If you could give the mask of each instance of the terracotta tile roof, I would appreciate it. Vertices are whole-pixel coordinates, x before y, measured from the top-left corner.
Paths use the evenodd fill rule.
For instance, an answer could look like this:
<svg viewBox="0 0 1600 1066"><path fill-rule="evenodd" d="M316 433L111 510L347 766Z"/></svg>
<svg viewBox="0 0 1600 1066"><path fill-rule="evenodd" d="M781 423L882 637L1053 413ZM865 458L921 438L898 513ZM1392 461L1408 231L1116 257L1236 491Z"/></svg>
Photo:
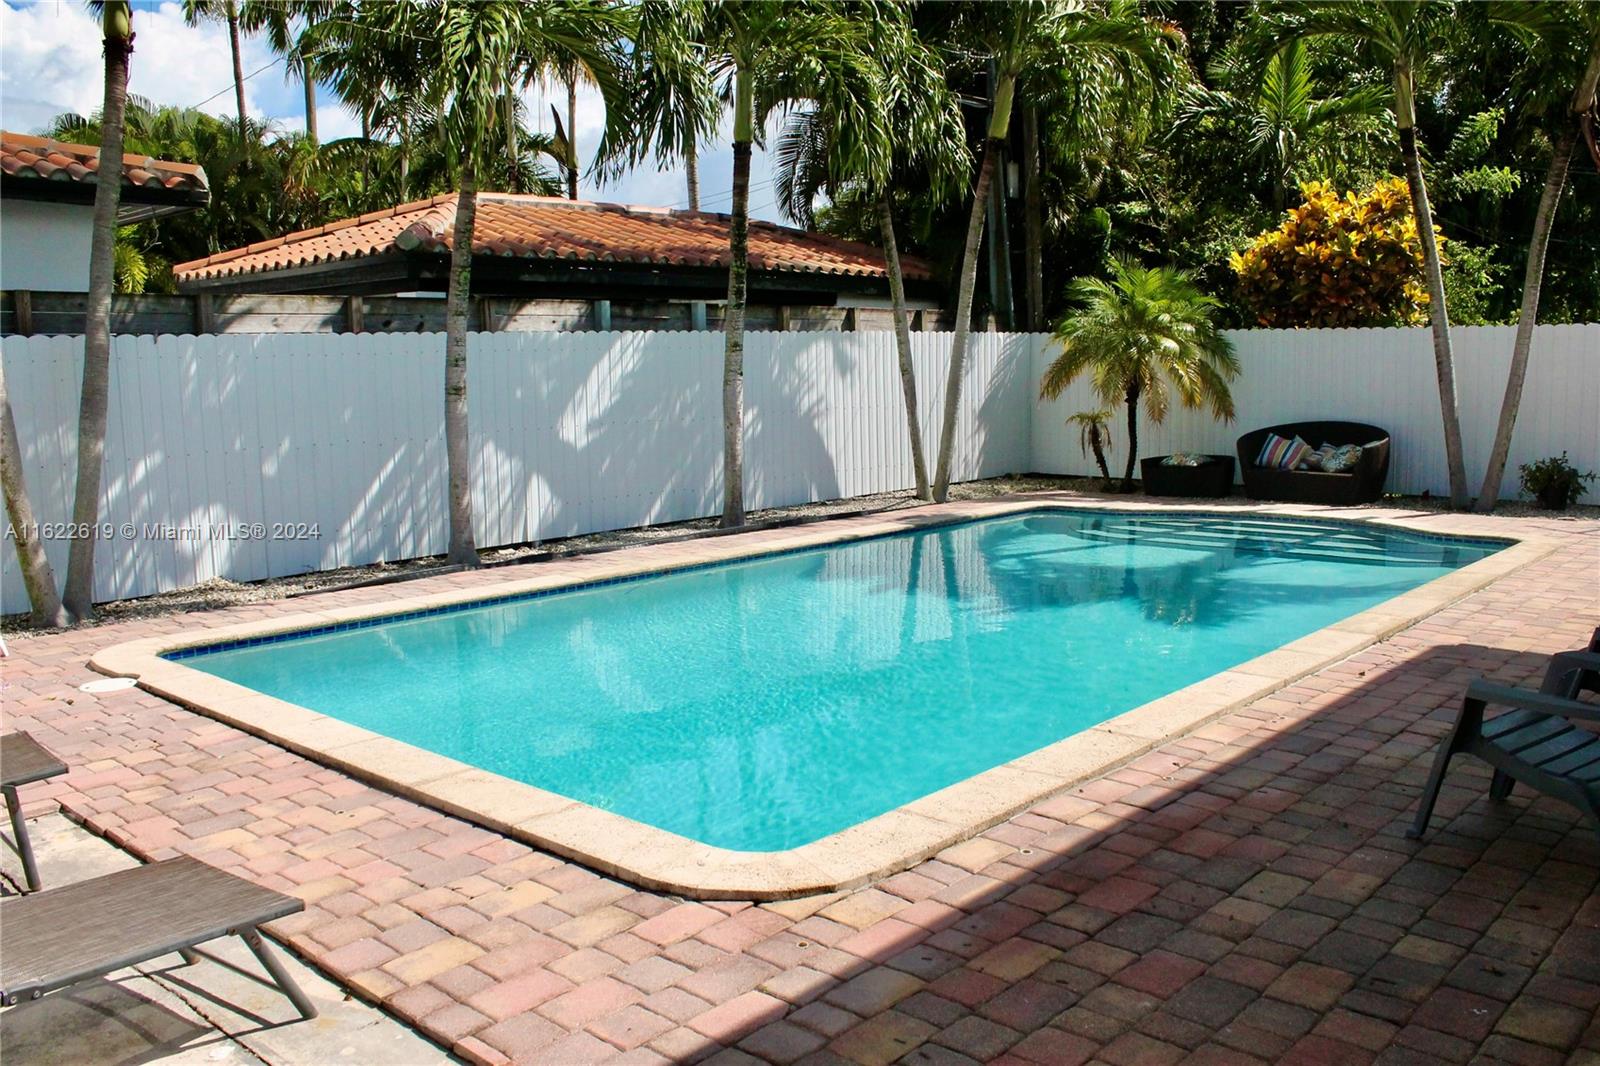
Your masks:
<svg viewBox="0 0 1600 1066"><path fill-rule="evenodd" d="M480 194L474 236L474 254L576 261L719 267L728 265L728 215L490 192ZM359 258L419 252L444 253L450 251L456 195L449 193L218 254L174 267L179 281L236 276ZM886 274L882 252L873 246L761 222L750 223L750 266L755 270L880 277ZM929 265L912 257L902 257L903 272L908 279L931 278Z"/></svg>
<svg viewBox="0 0 1600 1066"><path fill-rule="evenodd" d="M99 146L67 143L8 131L0 131L0 170L8 178L93 184L99 163ZM125 152L123 167L124 187L181 192L209 192L208 182L203 168L195 164L168 161Z"/></svg>

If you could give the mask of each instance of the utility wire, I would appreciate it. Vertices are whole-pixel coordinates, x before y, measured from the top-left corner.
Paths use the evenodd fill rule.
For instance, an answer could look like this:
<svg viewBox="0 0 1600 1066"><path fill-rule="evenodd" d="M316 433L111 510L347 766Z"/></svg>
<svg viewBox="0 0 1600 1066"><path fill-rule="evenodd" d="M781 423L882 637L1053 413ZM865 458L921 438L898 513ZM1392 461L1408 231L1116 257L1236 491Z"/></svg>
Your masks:
<svg viewBox="0 0 1600 1066"><path fill-rule="evenodd" d="M235 85L231 80L228 85L197 103L192 105L187 109L196 110L215 99L235 89ZM241 85L274 66L284 61L284 57L279 56L245 76L239 83Z"/></svg>

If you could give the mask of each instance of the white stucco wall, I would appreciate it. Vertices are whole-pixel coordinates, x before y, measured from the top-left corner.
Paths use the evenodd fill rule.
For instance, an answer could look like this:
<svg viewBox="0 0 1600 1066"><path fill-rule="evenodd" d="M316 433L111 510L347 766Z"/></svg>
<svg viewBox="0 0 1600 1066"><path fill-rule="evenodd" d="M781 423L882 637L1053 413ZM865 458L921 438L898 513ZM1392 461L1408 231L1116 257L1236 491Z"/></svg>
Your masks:
<svg viewBox="0 0 1600 1066"><path fill-rule="evenodd" d="M17 290L87 292L92 210L89 205L63 204L6 198L0 200L0 289Z"/></svg>

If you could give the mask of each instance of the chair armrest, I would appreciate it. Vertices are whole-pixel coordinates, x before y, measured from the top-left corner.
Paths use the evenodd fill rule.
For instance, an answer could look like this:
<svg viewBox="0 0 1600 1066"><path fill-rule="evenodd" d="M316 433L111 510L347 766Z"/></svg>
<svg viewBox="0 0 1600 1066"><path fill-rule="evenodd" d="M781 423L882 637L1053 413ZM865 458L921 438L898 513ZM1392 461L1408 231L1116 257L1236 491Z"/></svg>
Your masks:
<svg viewBox="0 0 1600 1066"><path fill-rule="evenodd" d="M1551 660L1567 663L1579 668L1600 671L1600 652L1585 650L1575 650L1556 653Z"/></svg>
<svg viewBox="0 0 1600 1066"><path fill-rule="evenodd" d="M1600 722L1600 705L1592 704L1519 688L1494 684L1480 679L1469 683L1466 699L1481 701L1485 703L1508 706L1576 719Z"/></svg>

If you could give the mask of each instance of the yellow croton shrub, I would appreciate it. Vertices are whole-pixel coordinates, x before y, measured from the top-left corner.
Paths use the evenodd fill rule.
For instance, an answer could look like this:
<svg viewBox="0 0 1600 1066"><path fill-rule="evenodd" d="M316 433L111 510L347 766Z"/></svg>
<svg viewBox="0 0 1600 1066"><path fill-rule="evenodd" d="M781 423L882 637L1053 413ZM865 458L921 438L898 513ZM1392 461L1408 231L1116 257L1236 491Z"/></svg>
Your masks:
<svg viewBox="0 0 1600 1066"><path fill-rule="evenodd" d="M1328 183L1313 182L1302 185L1303 205L1290 211L1281 226L1262 234L1229 261L1239 280L1240 296L1262 326L1282 328L1425 324L1429 299L1425 281L1423 256L1407 185L1402 177L1383 180L1364 192L1341 194Z"/></svg>

